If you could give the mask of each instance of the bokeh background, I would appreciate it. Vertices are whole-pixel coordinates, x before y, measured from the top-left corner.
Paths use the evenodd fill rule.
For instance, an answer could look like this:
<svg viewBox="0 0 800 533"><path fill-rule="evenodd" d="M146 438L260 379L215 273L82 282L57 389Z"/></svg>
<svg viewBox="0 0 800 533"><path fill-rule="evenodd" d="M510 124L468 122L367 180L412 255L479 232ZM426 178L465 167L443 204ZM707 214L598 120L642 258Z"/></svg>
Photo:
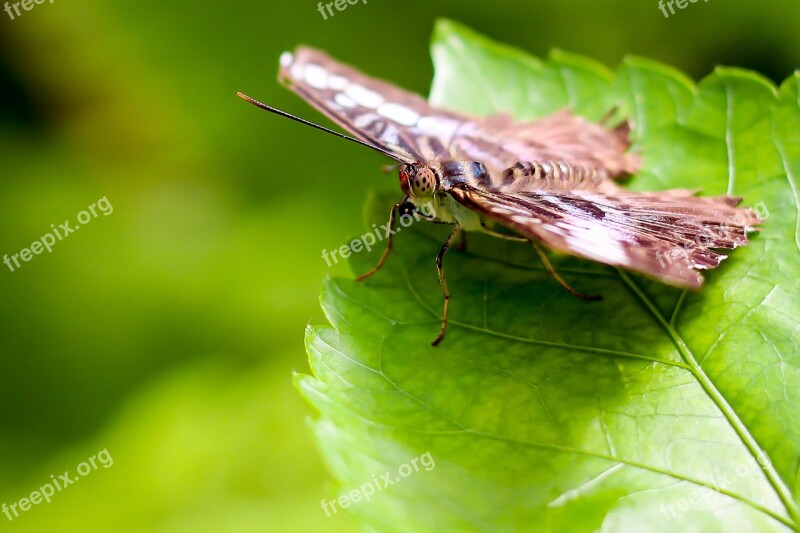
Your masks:
<svg viewBox="0 0 800 533"><path fill-rule="evenodd" d="M395 178L380 173L381 158L367 150L260 111L233 96L238 90L316 121L321 117L275 81L278 55L298 44L308 44L415 91L426 93L432 76L427 44L435 18L445 16L541 56L553 46L588 55L612 67L626 54L644 55L672 64L698 79L720 64L750 67L779 82L800 65L800 6L784 0L714 0L698 2L665 19L655 0L367 1L324 21L314 2L254 2L57 0L38 5L13 20L0 11L0 254L13 254L105 195L114 208L12 273L0 264L0 499L10 505L104 448L115 461L10 522L0 513L0 530L129 531L353 531L359 526L345 514L327 518L319 503L334 493L305 421L311 414L291 386L292 370L306 371L303 326L324 321L316 296L325 275L349 275L346 264L329 268L320 256L362 232L362 206L370 190L396 190Z"/></svg>

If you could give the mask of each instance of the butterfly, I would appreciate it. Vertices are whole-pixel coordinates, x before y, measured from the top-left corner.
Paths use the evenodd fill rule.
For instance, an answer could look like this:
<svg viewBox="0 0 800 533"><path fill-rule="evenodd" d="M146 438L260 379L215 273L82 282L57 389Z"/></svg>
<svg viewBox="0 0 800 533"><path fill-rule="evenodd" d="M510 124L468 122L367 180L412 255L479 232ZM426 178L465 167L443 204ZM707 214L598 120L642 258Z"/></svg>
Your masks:
<svg viewBox="0 0 800 533"><path fill-rule="evenodd" d="M280 81L353 136L348 136L278 110L238 92L239 96L261 108L369 147L395 160L403 198L392 206L388 227L393 229L397 213L419 212L424 204L426 220L454 225L435 259L444 301L440 330L432 344L439 345L446 331L450 294L443 270L443 258L459 233L476 231L507 239L530 242L555 280L575 295L585 299L600 299L574 291L553 269L541 247L643 274L670 285L686 288L699 288L704 280L698 271L715 268L728 256L714 249L730 249L747 244L747 235L761 221L753 209L736 207L742 199L730 196L696 197L697 190L679 189L648 193L631 192L619 186L616 181L639 170L640 157L630 151L629 122L606 128L605 120L593 123L565 109L533 121L519 121L504 113L479 118L431 106L423 97L364 74L317 50L299 46L294 53L285 52L280 59ZM375 268L355 279L362 280L380 270L392 249L392 233L387 231L387 246Z"/></svg>

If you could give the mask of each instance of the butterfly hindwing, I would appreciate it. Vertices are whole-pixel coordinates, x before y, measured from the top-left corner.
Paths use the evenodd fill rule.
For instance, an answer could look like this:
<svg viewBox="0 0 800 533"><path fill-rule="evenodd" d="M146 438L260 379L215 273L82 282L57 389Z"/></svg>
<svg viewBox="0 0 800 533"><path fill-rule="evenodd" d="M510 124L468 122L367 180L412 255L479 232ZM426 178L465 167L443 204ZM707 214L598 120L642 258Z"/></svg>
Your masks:
<svg viewBox="0 0 800 533"><path fill-rule="evenodd" d="M752 209L738 209L733 207L739 200L730 197L700 198L686 195L686 191L666 192L661 194L623 192L612 196L589 191L548 191L510 194L476 189L463 183L456 183L447 192L458 202L491 220L551 249L606 264L640 272L670 284L686 287L699 287L703 280L697 271L716 267L726 256L711 248L734 248L747 243L747 232L760 221Z"/></svg>
<svg viewBox="0 0 800 533"><path fill-rule="evenodd" d="M635 172L639 165L639 157L626 151L629 146L627 124L623 124L611 130L573 114L568 110L561 110L551 115L532 121L514 121L505 113L470 121L458 132L450 146L451 157L457 160L481 160L491 169L504 170L519 162L550 161L564 161L579 166L595 169L604 177L615 177Z"/></svg>

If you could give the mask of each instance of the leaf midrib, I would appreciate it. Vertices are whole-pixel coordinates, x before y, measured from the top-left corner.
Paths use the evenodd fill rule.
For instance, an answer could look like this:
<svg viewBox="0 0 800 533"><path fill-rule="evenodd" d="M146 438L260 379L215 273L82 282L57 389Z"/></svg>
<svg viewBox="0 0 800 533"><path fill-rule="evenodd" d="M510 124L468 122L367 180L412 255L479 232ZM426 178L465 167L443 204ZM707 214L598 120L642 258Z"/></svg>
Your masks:
<svg viewBox="0 0 800 533"><path fill-rule="evenodd" d="M618 269L620 278L634 294L648 311L659 326L665 331L687 365L689 370L712 401L718 408L754 459L760 464L758 457L770 457L758 444L755 438L725 398L699 364L683 339L674 327L672 323L668 322L646 294L636 285L627 273ZM797 530L800 522L800 512L788 488L773 466L772 461L768 461L762 467L769 482L786 509L791 519L790 527Z"/></svg>

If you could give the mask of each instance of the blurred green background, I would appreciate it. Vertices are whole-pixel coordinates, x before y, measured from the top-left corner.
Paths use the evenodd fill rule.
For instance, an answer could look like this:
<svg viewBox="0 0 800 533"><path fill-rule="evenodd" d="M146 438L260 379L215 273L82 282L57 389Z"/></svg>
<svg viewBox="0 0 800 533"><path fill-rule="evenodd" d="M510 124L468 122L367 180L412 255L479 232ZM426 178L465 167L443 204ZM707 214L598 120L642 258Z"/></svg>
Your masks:
<svg viewBox="0 0 800 533"><path fill-rule="evenodd" d="M307 371L302 334L306 324L325 322L316 299L324 275L349 275L345 264L329 268L320 256L362 232L362 205L370 190L396 190L395 178L380 173L381 158L367 150L257 110L234 97L237 90L317 121L320 116L275 81L280 52L303 42L412 90L427 93L432 73L427 46L435 17L450 17L490 36L542 56L552 47L585 54L614 67L626 53L648 56L672 64L698 79L719 63L755 68L778 82L800 65L800 7L782 0L735 0L699 2L665 19L654 0L504 1L368 1L323 21L315 2L254 3L57 0L38 5L13 20L0 11L0 254L13 254L105 195L115 208L13 272L0 264L0 403L0 502L12 503L105 448L115 461L10 522L0 513L0 529L87 531L353 531L358 525L342 513L328 519L319 503L334 494L304 419L311 414L291 387L291 370Z"/></svg>

